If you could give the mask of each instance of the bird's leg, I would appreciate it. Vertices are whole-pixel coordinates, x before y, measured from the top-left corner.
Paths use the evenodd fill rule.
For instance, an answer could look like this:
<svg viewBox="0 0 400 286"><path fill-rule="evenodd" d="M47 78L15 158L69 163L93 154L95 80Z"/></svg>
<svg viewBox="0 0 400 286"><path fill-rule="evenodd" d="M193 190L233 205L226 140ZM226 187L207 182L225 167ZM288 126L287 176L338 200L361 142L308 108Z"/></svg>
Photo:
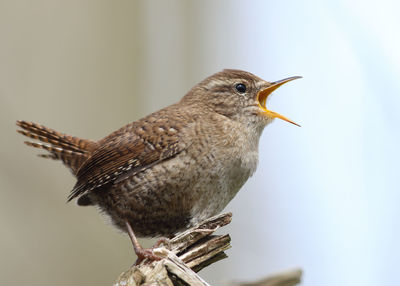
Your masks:
<svg viewBox="0 0 400 286"><path fill-rule="evenodd" d="M153 249L143 249L141 245L139 243L136 237L130 224L126 219L125 222L127 228L128 234L132 242L133 246L135 252L138 257L135 264L136 265L140 264L144 259L155 260L159 260L163 259L159 257L153 253Z"/></svg>

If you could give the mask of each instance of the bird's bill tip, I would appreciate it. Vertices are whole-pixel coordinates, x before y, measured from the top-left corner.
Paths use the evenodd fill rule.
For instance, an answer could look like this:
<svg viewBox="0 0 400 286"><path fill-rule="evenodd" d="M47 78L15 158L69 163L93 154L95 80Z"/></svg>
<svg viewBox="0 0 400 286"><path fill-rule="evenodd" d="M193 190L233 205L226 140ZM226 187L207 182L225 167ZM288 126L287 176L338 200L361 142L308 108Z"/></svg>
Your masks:
<svg viewBox="0 0 400 286"><path fill-rule="evenodd" d="M284 84L293 80L298 79L303 77L299 76L295 76L287 78L281 80L270 83L270 85L257 93L257 100L259 105L266 115L272 118L278 118L293 124L300 127L300 125L280 114L273 111L268 110L266 107L266 101L269 95L278 88Z"/></svg>
<svg viewBox="0 0 400 286"><path fill-rule="evenodd" d="M286 117L280 114L273 111L267 110L266 109L266 113L271 117L274 118L278 118L285 121L295 125L299 127L300 127L302 126L298 124Z"/></svg>

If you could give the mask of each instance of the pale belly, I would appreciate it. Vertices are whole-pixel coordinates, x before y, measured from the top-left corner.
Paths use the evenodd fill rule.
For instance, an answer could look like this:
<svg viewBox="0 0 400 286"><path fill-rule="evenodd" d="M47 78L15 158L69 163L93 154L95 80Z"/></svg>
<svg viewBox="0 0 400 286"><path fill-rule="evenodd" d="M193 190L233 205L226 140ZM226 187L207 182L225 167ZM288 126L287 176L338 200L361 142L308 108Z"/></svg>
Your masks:
<svg viewBox="0 0 400 286"><path fill-rule="evenodd" d="M194 187L200 194L193 207L191 212L192 214L191 225L196 224L208 218L221 212L234 197L248 179L255 171L257 164L257 154L255 151L254 154L248 154L247 158L243 160L240 158L234 160L229 158L230 163L226 163L223 167L217 165L209 170L209 174L200 181L196 183Z"/></svg>

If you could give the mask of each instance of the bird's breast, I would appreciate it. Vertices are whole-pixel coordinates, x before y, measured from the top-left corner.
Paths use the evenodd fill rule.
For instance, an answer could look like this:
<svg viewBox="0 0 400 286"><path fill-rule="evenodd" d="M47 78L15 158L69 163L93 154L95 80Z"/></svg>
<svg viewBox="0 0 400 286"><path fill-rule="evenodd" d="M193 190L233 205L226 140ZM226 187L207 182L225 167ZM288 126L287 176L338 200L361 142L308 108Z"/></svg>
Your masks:
<svg viewBox="0 0 400 286"><path fill-rule="evenodd" d="M203 175L193 186L195 193L199 194L195 204L192 210L192 223L194 224L203 220L222 211L225 207L233 198L248 179L255 171L258 163L258 144L259 136L248 131L241 126L233 124L226 124L226 126L218 126L222 129L217 130L217 136L210 135L206 144L208 145L207 152L202 156L198 156L196 160L200 167L204 170Z"/></svg>

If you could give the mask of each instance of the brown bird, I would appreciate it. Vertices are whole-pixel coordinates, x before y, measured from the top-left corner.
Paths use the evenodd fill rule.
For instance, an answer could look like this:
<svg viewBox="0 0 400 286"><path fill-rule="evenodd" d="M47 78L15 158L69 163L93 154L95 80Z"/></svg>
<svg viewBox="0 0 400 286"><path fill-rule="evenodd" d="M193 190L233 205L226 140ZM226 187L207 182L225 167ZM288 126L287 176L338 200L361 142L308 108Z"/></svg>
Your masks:
<svg viewBox="0 0 400 286"><path fill-rule="evenodd" d="M258 146L260 136L265 126L277 118L296 124L285 117L266 108L266 102L270 94L280 86L299 77L292 77L274 82L268 82L248 72L237 70L224 70L207 78L195 86L178 102L127 125L98 141L83 139L63 134L38 124L17 120L17 125L23 129L17 132L44 143L24 142L30 146L43 149L49 152L39 156L60 160L69 168L78 180L69 196L68 201L77 198L78 205L83 206L93 205L109 216L116 227L128 233L131 239L136 253L140 260L144 258L159 259L148 249L142 249L136 239L135 234L140 237L169 237L203 220L220 212L226 206L256 169L258 158Z"/></svg>

